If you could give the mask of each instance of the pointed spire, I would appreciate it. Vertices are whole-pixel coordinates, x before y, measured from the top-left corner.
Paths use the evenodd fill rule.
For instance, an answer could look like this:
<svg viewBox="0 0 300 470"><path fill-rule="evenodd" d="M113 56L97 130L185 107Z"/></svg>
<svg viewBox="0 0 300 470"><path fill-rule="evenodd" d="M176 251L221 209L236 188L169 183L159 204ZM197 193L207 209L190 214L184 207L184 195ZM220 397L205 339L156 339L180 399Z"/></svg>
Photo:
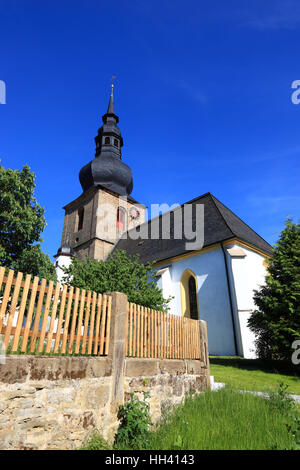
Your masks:
<svg viewBox="0 0 300 470"><path fill-rule="evenodd" d="M107 114L115 114L114 111L114 101L113 90L114 86L112 82L111 87L111 93L108 107L107 112Z"/></svg>

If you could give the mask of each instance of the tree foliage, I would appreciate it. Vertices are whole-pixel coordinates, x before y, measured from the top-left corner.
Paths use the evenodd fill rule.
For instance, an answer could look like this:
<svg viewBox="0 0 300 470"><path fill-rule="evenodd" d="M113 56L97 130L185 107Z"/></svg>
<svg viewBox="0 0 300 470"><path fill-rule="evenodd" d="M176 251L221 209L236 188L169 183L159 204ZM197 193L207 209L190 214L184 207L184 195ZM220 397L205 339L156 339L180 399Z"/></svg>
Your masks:
<svg viewBox="0 0 300 470"><path fill-rule="evenodd" d="M258 308L254 311L249 319L248 324L250 328L257 336L256 342L257 352L260 357L266 359L278 359L291 360L292 351L292 344L295 340L300 339L300 225L288 219L285 224L285 228L282 232L279 240L274 250L273 256L269 262L268 271L266 278L266 284L257 291L255 291L254 299L255 303Z"/></svg>
<svg viewBox="0 0 300 470"><path fill-rule="evenodd" d="M34 243L41 242L40 234L44 230L46 223L44 216L44 210L37 202L34 196L35 180L35 174L31 172L29 166L24 166L21 171L17 170L7 169L0 165L0 261L1 265L27 273L51 279L56 279L55 269L48 256L42 252L39 244L34 245Z"/></svg>
<svg viewBox="0 0 300 470"><path fill-rule="evenodd" d="M100 293L117 291L125 293L128 297L128 301L159 310L165 310L170 299L164 299L161 291L158 287L155 281L155 273L153 269L153 262L146 265L139 263L139 254L132 257L127 256L126 251L120 250L108 257L106 261L92 260L89 259L81 260L74 258L71 265L67 268L64 268L65 274L64 281L71 285Z"/></svg>

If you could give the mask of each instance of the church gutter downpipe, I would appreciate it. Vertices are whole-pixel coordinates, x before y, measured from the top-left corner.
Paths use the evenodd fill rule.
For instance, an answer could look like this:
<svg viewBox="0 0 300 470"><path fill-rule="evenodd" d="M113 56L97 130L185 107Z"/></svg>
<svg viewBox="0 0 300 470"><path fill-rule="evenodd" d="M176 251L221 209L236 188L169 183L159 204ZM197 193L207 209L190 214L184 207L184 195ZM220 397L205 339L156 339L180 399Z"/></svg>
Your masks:
<svg viewBox="0 0 300 470"><path fill-rule="evenodd" d="M228 266L227 259L223 242L221 242L222 251L223 251L224 260L226 275L228 292L230 304L231 316L233 328L234 343L235 349L235 355L238 355L237 339L236 334L236 328L234 316L233 305L231 288L230 283Z"/></svg>

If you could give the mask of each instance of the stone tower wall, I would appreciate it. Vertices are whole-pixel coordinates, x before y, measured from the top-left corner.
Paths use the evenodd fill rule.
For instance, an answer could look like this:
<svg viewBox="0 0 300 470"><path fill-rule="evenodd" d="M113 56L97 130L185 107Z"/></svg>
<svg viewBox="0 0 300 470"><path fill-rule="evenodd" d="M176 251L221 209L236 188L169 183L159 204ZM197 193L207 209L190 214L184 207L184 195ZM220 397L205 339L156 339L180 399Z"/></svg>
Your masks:
<svg viewBox="0 0 300 470"><path fill-rule="evenodd" d="M113 248L116 242L122 233L117 228L117 211L119 207L122 207L125 213L125 221L127 218L127 228L128 230L144 222L145 212L145 206L139 204L132 201L131 198L122 197L105 189L97 188L93 188L84 193L65 207L65 216L61 246L67 242L67 237L69 237L69 243L76 256L81 259L87 255L90 259L97 259L101 260L106 258ZM140 214L139 220L135 220L131 218L129 212L131 208L137 208ZM82 229L78 230L79 217L78 211L83 208L84 210L84 217Z"/></svg>

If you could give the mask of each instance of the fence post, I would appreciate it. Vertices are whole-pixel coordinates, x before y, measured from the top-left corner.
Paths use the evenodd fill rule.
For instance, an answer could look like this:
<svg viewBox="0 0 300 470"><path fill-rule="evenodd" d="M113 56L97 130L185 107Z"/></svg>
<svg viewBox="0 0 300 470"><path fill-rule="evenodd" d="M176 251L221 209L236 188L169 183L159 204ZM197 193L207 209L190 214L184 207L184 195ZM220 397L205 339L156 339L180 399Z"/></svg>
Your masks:
<svg viewBox="0 0 300 470"><path fill-rule="evenodd" d="M201 351L201 358L207 368L209 368L209 364L208 347L207 327L207 323L203 320L199 320L200 330Z"/></svg>
<svg viewBox="0 0 300 470"><path fill-rule="evenodd" d="M110 333L109 331L110 339L108 357L112 362L112 378L111 401L111 412L116 413L120 404L122 404L124 399L124 378L125 356L125 351L127 306L128 300L127 295L118 292L111 293L112 299Z"/></svg>

